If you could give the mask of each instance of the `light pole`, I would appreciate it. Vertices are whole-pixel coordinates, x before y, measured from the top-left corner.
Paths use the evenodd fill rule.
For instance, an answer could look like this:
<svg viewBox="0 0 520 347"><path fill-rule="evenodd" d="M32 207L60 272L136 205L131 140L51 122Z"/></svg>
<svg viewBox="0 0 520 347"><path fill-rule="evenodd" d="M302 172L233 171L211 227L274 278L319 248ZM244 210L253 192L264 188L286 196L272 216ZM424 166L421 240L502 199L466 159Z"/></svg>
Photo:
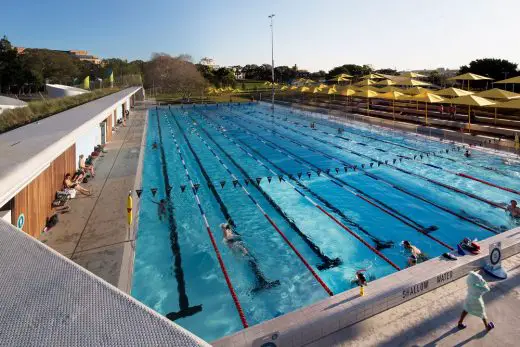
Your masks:
<svg viewBox="0 0 520 347"><path fill-rule="evenodd" d="M275 96L274 87L275 80L274 75L274 45L273 26L273 18L275 15L276 14L272 14L267 17L270 18L271 37L272 59L272 93L271 97L272 101L272 110L274 113L274 94Z"/></svg>

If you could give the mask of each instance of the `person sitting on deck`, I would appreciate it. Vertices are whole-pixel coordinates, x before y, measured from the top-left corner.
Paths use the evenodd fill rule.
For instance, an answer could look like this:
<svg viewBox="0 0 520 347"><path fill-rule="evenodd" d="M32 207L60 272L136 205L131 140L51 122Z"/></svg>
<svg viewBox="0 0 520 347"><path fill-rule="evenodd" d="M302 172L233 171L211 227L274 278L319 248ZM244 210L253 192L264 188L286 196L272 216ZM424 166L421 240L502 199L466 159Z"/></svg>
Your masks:
<svg viewBox="0 0 520 347"><path fill-rule="evenodd" d="M520 207L517 206L517 201L515 200L511 200L510 204L507 208L506 210L508 211L513 218L520 218Z"/></svg>
<svg viewBox="0 0 520 347"><path fill-rule="evenodd" d="M80 186L78 182L71 179L71 176L68 172L65 176L63 183L65 189L74 189L79 192L86 195L90 195L91 194L89 190L84 188Z"/></svg>
<svg viewBox="0 0 520 347"><path fill-rule="evenodd" d="M249 254L247 250L243 244L240 236L234 233L231 227L228 223L221 223L220 226L222 230L223 234L223 239L230 248L235 249L240 251L244 256Z"/></svg>
<svg viewBox="0 0 520 347"><path fill-rule="evenodd" d="M82 153L79 157L79 165L80 169L86 173L88 172L93 177L95 177L95 173L93 165L88 165L86 164L86 160L83 154Z"/></svg>

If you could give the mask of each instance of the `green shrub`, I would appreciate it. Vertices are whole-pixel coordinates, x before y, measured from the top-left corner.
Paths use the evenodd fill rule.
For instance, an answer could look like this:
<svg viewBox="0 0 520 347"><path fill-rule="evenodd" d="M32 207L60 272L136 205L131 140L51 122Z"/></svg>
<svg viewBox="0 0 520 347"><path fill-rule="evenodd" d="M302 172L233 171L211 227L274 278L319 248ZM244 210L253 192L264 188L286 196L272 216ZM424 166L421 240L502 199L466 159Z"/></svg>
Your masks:
<svg viewBox="0 0 520 347"><path fill-rule="evenodd" d="M92 91L92 92L70 97L33 101L29 102L27 107L11 109L5 111L0 114L0 133L2 133L44 118L102 97L113 93L120 90L117 88L106 88Z"/></svg>

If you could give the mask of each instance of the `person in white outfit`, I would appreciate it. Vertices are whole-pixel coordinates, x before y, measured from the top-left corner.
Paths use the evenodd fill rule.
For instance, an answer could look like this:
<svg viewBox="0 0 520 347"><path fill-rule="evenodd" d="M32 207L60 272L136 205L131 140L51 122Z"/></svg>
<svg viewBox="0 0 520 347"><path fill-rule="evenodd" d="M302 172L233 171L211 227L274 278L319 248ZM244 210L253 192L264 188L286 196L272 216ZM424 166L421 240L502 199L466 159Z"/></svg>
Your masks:
<svg viewBox="0 0 520 347"><path fill-rule="evenodd" d="M486 281L477 273L472 271L468 273L467 282L468 290L466 299L464 303L464 308L458 323L458 328L463 329L467 327L462 323L468 313L474 316L481 318L485 326L485 329L488 331L494 328L494 324L492 322L488 322L484 302L482 296L486 293L490 291L490 289Z"/></svg>

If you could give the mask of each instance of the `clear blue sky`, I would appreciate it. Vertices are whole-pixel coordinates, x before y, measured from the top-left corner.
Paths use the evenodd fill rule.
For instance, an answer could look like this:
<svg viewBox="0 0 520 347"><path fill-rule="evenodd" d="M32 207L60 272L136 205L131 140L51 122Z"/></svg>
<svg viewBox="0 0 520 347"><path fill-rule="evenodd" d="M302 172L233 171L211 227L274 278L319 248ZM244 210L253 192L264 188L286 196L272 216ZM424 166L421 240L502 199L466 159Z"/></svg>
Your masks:
<svg viewBox="0 0 520 347"><path fill-rule="evenodd" d="M0 34L6 34L14 45L29 47L60 49L85 49L104 58L113 57L148 59L153 51L173 54L190 53L196 61L205 56L211 57L220 65L236 65L270 63L270 37L268 15L275 12L275 65L294 65L313 71L321 69L326 70L345 63L370 64L377 68L415 69L445 67L456 68L476 58L495 57L520 62L517 18L520 11L520 0L433 0L429 1L409 0L291 0L238 1L232 0L181 1L167 0L62 0L38 0L10 1L4 0L1 7L3 13L0 28Z"/></svg>

